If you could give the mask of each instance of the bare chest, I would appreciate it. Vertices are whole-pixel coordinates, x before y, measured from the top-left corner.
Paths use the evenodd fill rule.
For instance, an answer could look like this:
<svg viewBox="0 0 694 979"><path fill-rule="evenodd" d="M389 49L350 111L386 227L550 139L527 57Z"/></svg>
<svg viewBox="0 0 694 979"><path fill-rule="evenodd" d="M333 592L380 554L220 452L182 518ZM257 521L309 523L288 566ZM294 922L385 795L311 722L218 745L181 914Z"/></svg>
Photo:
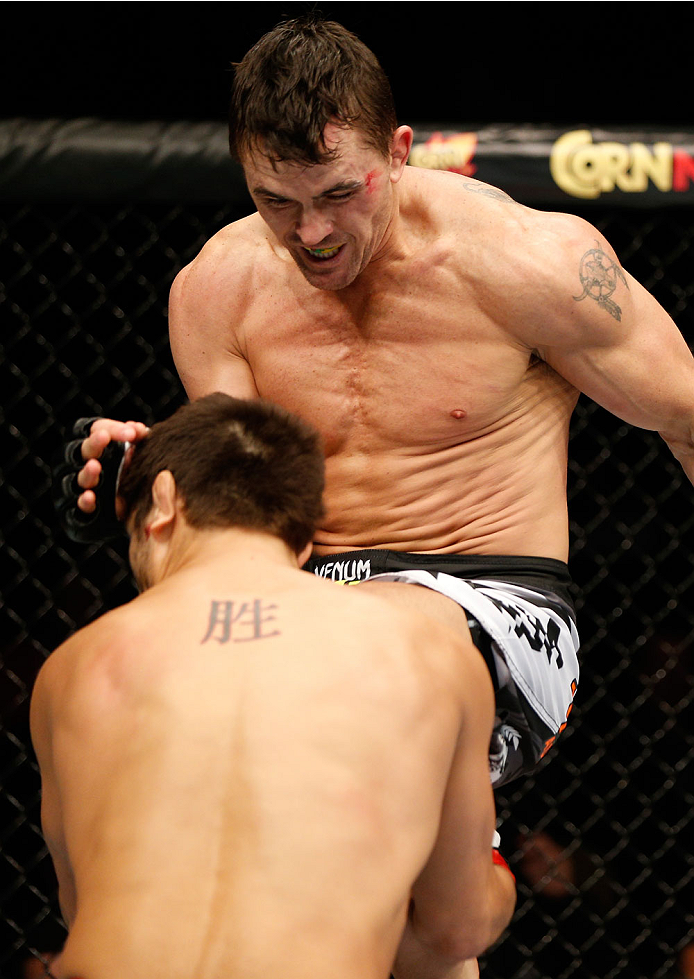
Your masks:
<svg viewBox="0 0 694 979"><path fill-rule="evenodd" d="M356 449L375 444L399 446L456 443L480 435L517 408L529 366L530 354L483 312L470 296L460 295L434 274L432 283L406 280L350 304L338 293L315 293L303 304L287 294L272 307L272 312L253 316L246 335L247 354L260 395L301 415L322 431L328 455L349 445Z"/></svg>

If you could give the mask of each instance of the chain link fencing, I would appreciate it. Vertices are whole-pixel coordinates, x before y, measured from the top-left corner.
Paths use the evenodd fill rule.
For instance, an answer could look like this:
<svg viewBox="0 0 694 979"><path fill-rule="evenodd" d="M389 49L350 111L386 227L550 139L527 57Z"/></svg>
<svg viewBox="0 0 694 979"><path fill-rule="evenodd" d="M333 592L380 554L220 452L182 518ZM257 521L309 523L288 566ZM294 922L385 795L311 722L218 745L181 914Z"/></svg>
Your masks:
<svg viewBox="0 0 694 979"><path fill-rule="evenodd" d="M694 941L691 764L694 751L692 642L694 635L694 492L657 434L633 429L582 397L573 420L569 485L573 572L583 647L583 676L569 727L532 777L497 793L503 850L519 880L518 909L508 933L482 961L482 977L505 979L676 979L680 951ZM52 867L40 831L40 783L29 736L28 707L33 681L44 658L73 631L135 595L123 541L87 546L72 544L57 527L51 499L51 462L65 432L79 416L100 415L157 421L185 400L168 348L166 302L173 276L217 229L248 212L242 205L195 200L74 200L0 201L1 411L2 582L0 688L0 898L0 975L5 979L26 979L31 959L59 949L64 939ZM652 292L693 342L691 250L694 236L694 209L638 210L593 206L585 215L610 239L624 266Z"/></svg>

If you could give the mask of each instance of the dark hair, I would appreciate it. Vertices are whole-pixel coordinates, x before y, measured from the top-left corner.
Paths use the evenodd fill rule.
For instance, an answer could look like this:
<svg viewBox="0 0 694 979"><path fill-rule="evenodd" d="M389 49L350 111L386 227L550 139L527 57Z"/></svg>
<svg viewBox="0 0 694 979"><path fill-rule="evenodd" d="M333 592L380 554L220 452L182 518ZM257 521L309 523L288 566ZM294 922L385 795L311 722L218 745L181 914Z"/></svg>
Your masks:
<svg viewBox="0 0 694 979"><path fill-rule="evenodd" d="M118 491L124 502L124 519L134 518L134 530L140 530L152 505L151 489L158 472L168 469L173 474L188 523L197 529L234 526L264 531L281 538L297 555L312 538L323 511L324 461L318 433L304 422L275 405L259 400L239 400L218 392L181 407L168 419L153 426L147 437L136 445L133 457L121 477Z"/></svg>
<svg viewBox="0 0 694 979"><path fill-rule="evenodd" d="M390 83L375 55L352 33L336 22L322 20L318 14L311 13L281 23L261 38L236 66L229 117L230 147L233 155L240 160L248 153L258 150L275 162L292 161L309 164L327 163L335 155L325 147L324 130L329 121L358 129L367 143L387 158L397 122Z"/></svg>

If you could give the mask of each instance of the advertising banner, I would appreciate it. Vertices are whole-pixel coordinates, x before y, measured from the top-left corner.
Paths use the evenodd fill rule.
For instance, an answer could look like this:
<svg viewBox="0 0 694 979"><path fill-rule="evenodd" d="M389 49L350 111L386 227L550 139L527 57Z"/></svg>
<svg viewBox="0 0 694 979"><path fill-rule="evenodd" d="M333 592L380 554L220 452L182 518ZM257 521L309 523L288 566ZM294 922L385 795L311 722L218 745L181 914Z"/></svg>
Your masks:
<svg viewBox="0 0 694 979"><path fill-rule="evenodd" d="M679 206L694 203L694 131L640 131L616 128L608 130L579 125L556 128L510 125L493 125L477 128L463 124L458 127L417 126L409 164L415 166L446 170L485 181L525 204L570 210L572 205L601 205L635 207ZM250 204L240 166L230 159L224 122L126 122L91 119L56 120L0 119L0 199L122 199L195 200Z"/></svg>
<svg viewBox="0 0 694 979"><path fill-rule="evenodd" d="M648 132L594 129L578 126L559 129L507 126L491 126L476 130L416 130L410 161L412 165L447 170L474 177L498 187L522 203L566 206L572 203L652 207L694 203L694 132Z"/></svg>

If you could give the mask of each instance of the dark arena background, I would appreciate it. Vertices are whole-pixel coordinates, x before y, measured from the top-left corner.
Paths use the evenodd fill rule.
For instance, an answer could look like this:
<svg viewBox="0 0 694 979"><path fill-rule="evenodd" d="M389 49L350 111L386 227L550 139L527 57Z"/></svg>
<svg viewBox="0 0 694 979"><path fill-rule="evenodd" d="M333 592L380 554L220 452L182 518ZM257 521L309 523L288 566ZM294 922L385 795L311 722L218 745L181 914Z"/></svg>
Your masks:
<svg viewBox="0 0 694 979"><path fill-rule="evenodd" d="M7 4L0 100L0 268L2 465L0 814L0 978L28 979L63 940L52 869L40 832L38 775L28 733L28 701L43 658L74 630L134 595L123 542L80 547L58 529L51 501L51 461L65 432L80 415L159 420L184 400L167 341L167 295L171 280L217 229L251 210L239 171L227 158L224 123L230 64L283 15L306 10L306 3ZM694 492L657 434L630 428L583 398L574 417L569 483L573 572L583 644L583 676L570 725L532 778L497 795L503 848L519 881L518 908L508 932L480 963L484 979L674 979L694 975L693 782ZM690 345L694 342L692 248L694 233L694 130L691 126L690 4L485 4L421 3L334 4L321 7L373 46L391 77L401 119L416 127L413 165L438 166L486 180L532 207L581 213L608 237L624 265L673 316Z"/></svg>

